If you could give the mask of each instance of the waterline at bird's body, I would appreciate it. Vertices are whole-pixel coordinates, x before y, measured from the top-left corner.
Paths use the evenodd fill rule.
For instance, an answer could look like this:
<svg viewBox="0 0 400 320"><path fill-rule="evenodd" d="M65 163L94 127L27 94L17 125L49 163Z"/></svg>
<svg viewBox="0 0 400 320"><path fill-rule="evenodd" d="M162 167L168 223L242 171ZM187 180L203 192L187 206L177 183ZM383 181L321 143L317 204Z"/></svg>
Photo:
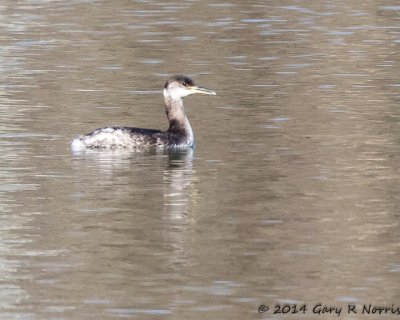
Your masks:
<svg viewBox="0 0 400 320"><path fill-rule="evenodd" d="M167 131L165 132L157 130L145 129L130 127L120 127L114 126L112 127L106 127L98 129L87 135L78 137L71 142L71 147L74 151L83 150L87 148L96 149L138 148L149 148L153 147L160 148L186 148L194 146L194 141L193 137L180 136Z"/></svg>
<svg viewBox="0 0 400 320"><path fill-rule="evenodd" d="M169 123L169 128L165 131L132 127L127 127L113 126L98 129L86 135L80 136L72 141L71 146L72 150L79 151L86 149L90 149L145 148L167 148L182 149L194 147L194 135L188 119L185 112L182 99L187 96L196 93L215 95L214 91L199 87L194 84L193 80L185 76L172 76L166 83L163 92L166 112Z"/></svg>

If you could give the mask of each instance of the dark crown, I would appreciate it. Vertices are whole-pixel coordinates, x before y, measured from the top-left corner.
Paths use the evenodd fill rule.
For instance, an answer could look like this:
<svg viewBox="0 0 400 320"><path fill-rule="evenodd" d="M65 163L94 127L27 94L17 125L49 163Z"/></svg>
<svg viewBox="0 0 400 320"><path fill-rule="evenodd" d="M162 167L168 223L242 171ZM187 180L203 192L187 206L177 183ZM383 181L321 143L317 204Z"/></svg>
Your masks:
<svg viewBox="0 0 400 320"><path fill-rule="evenodd" d="M170 83L175 81L185 86L194 86L195 84L193 80L187 76L181 75L175 75L171 77L166 81L164 88L166 88L168 87Z"/></svg>

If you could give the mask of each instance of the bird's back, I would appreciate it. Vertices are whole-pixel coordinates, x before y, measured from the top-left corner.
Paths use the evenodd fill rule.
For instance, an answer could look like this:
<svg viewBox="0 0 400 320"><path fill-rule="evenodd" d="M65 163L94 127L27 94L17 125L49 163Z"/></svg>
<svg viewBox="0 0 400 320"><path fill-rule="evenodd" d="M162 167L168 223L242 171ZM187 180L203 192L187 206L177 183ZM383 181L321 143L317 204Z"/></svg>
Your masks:
<svg viewBox="0 0 400 320"><path fill-rule="evenodd" d="M159 148L175 148L188 147L192 146L192 141L187 141L186 137L172 132L164 132L159 130L138 128L134 127L128 127L113 126L98 129L88 134L76 138L72 143L72 150L82 150L87 148L92 149L106 149L129 148L133 149L138 148L150 148L154 147Z"/></svg>
<svg viewBox="0 0 400 320"><path fill-rule="evenodd" d="M78 149L92 148L93 149L106 149L127 148L150 147L160 142L158 137L164 133L160 130L144 129L132 127L104 127L96 130L88 134L76 138L72 143L73 148Z"/></svg>

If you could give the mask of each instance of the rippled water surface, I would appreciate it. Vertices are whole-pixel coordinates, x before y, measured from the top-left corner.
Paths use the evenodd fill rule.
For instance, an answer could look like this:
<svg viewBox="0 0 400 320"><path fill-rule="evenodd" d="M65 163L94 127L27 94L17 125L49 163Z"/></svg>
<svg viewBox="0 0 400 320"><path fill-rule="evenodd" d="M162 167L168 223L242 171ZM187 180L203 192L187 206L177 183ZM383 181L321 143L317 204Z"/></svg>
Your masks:
<svg viewBox="0 0 400 320"><path fill-rule="evenodd" d="M349 304L399 305L400 255L400 178L400 7L397 1L298 1L144 1L4 1L0 5L0 319L304 319L312 317L311 308L318 303L345 307ZM191 97L184 100L198 145L194 153L92 152L73 154L68 145L76 135L106 125L128 125L163 129L167 127L161 91L166 79L176 72L191 75L199 84L216 91L217 97ZM308 314L287 315L257 312L261 303L271 307L277 304L307 304ZM340 318L365 319L367 315L343 313ZM385 316L371 315L367 319L381 319ZM328 314L317 318L339 318Z"/></svg>

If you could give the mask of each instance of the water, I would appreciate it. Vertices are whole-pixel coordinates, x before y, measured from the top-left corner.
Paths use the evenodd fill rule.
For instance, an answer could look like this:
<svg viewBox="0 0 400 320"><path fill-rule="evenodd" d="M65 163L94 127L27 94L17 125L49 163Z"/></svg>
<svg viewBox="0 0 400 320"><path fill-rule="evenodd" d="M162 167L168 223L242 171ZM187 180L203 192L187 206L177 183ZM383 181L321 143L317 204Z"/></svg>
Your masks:
<svg viewBox="0 0 400 320"><path fill-rule="evenodd" d="M0 178L0 319L254 319L339 318L335 315L312 316L312 307L318 303L346 309L348 304L398 305L400 264L399 235L400 92L399 69L400 19L397 1L235 1L226 2L196 1L167 2L155 1L37 1L2 2L0 20ZM189 74L201 85L216 91L217 97L191 97L184 100L198 143L194 153L95 152L72 154L68 144L77 134L110 124L166 129L161 89L169 75L178 73ZM271 314L274 304L307 304L307 314ZM366 315L343 312L341 318L364 319ZM257 310L262 303L272 310L260 315ZM369 315L370 319L382 319L382 315Z"/></svg>

